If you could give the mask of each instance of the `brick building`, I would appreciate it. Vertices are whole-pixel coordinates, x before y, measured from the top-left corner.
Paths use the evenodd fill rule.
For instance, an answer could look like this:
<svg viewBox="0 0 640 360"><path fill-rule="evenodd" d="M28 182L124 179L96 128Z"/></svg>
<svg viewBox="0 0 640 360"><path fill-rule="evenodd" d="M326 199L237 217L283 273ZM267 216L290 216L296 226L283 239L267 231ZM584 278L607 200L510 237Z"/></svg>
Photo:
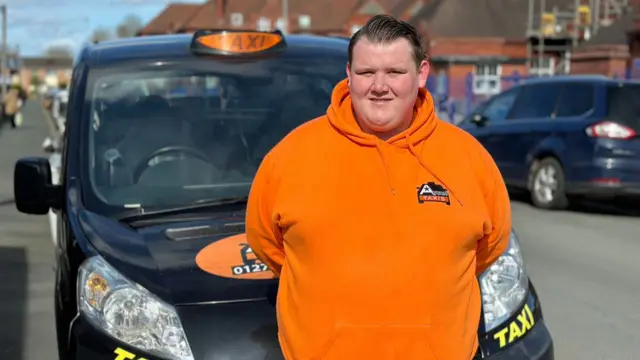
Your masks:
<svg viewBox="0 0 640 360"><path fill-rule="evenodd" d="M516 72L527 74L527 39L525 38L527 14L526 0L433 0L409 19L427 39L433 75L438 79L437 92L445 91L452 97L462 97L471 90L475 95L487 96L500 92L502 88L502 76Z"/></svg>
<svg viewBox="0 0 640 360"><path fill-rule="evenodd" d="M28 90L31 86L39 86L43 85L51 87L56 87L62 83L67 83L70 81L73 64L73 59L64 57L57 58L55 57L23 57L21 60L21 66L19 72L22 86Z"/></svg>
<svg viewBox="0 0 640 360"><path fill-rule="evenodd" d="M285 29L290 33L311 33L321 35L350 35L360 27L373 15L381 13L389 13L407 20L431 0L319 0L315 1L299 0L288 0L289 21L287 25L282 17L281 0L244 0L240 1L218 0L210 0L203 4L170 4L138 33L142 36L171 33L193 32L197 29L213 29L225 27L243 29L261 29L268 30L276 28Z"/></svg>
<svg viewBox="0 0 640 360"><path fill-rule="evenodd" d="M640 52L640 42L630 42L632 32L625 32L635 20L634 11L604 8L610 26L601 28L593 37L589 37L592 25L602 20L590 6L592 0L578 0L580 7L575 8L576 0L545 0L545 9L540 9L541 0L418 0L288 0L288 24L282 19L281 0L210 0L203 4L171 4L140 31L139 35L144 36L157 34L193 32L197 29L229 28L267 30L278 28L290 33L311 33L321 35L349 36L359 29L371 16L382 13L390 14L414 24L423 35L432 66L432 77L437 91L443 91L451 98L489 96L499 92L512 84L511 75L551 75L559 73L609 73L629 68L631 51ZM609 65L603 66L602 51L610 56ZM640 0L613 0L600 3L608 5L622 1L640 2ZM601 42L608 47L603 50Z"/></svg>
<svg viewBox="0 0 640 360"><path fill-rule="evenodd" d="M485 94L499 92L500 86L495 86L493 79L503 73L510 73L516 70L526 74L526 41L524 37L526 18L526 0L318 0L314 1L300 0L288 0L289 23L285 24L281 16L281 2L277 0L245 0L241 1L211 0L203 4L172 4L152 20L138 33L142 36L169 33L193 32L197 29L213 29L225 27L243 29L270 30L276 28L287 29L289 33L311 33L321 35L349 36L359 29L371 16L382 13L390 14L414 24L424 33L435 72L451 78L450 82L462 84L467 75L476 72L479 78L474 83L474 91Z"/></svg>

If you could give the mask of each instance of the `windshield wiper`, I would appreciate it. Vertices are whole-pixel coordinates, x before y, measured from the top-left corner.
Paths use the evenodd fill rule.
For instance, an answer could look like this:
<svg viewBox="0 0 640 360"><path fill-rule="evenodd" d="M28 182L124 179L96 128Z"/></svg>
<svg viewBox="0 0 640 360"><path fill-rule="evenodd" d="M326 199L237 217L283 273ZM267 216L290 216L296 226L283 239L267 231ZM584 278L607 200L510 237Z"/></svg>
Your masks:
<svg viewBox="0 0 640 360"><path fill-rule="evenodd" d="M141 206L135 214L128 213L118 217L118 220L126 222L134 222L164 216L178 215L194 211L212 209L216 209L231 205L241 205L246 204L248 200L248 196L242 196L238 197L233 197L212 199L200 200L188 205L146 211Z"/></svg>

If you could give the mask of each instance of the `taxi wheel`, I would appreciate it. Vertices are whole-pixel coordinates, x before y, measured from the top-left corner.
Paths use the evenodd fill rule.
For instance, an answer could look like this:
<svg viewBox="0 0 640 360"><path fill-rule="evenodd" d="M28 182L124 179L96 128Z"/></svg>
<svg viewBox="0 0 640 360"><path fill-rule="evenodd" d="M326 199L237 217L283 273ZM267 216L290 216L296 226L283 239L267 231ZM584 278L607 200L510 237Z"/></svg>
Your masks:
<svg viewBox="0 0 640 360"><path fill-rule="evenodd" d="M554 157L548 157L535 162L531 167L529 177L529 190L531 195L531 199L534 205L539 208L551 210L559 210L566 209L569 204L565 191L565 180L563 168L559 162Z"/></svg>

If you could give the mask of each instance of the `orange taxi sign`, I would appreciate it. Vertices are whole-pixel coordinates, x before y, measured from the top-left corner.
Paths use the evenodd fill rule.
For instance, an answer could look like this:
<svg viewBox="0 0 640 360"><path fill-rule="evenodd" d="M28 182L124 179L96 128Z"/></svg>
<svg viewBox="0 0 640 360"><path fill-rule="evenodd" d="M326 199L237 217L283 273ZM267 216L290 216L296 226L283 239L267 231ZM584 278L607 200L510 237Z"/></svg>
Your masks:
<svg viewBox="0 0 640 360"><path fill-rule="evenodd" d="M247 242L246 235L243 233L218 240L203 248L196 256L195 262L200 269L213 275L227 278L244 279L250 280L271 279L275 278L274 273L261 261L257 257Z"/></svg>
<svg viewBox="0 0 640 360"><path fill-rule="evenodd" d="M278 32L263 32L241 31L224 31L220 32L203 32L194 34L194 42L197 43L199 50L207 50L219 53L245 54L262 52L275 47L283 42L283 36Z"/></svg>

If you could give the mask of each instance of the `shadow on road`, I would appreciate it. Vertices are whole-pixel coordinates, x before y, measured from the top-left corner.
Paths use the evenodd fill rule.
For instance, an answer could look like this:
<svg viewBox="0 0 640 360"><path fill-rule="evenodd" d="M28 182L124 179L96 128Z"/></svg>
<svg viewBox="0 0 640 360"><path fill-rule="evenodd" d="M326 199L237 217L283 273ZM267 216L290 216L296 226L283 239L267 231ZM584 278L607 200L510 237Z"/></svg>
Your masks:
<svg viewBox="0 0 640 360"><path fill-rule="evenodd" d="M28 269L26 251L24 248L16 247L0 247L0 291L0 353L5 360L23 360L23 338L26 326L27 280Z"/></svg>
<svg viewBox="0 0 640 360"><path fill-rule="evenodd" d="M573 212L598 215L610 215L630 217L640 217L640 206L637 202L621 200L614 201L608 200L576 200L578 199L572 201L568 210ZM511 200L533 206L528 193L515 190L509 191Z"/></svg>
<svg viewBox="0 0 640 360"><path fill-rule="evenodd" d="M0 202L0 207L9 206L13 206L15 205L15 201L12 197L11 199L1 199Z"/></svg>

